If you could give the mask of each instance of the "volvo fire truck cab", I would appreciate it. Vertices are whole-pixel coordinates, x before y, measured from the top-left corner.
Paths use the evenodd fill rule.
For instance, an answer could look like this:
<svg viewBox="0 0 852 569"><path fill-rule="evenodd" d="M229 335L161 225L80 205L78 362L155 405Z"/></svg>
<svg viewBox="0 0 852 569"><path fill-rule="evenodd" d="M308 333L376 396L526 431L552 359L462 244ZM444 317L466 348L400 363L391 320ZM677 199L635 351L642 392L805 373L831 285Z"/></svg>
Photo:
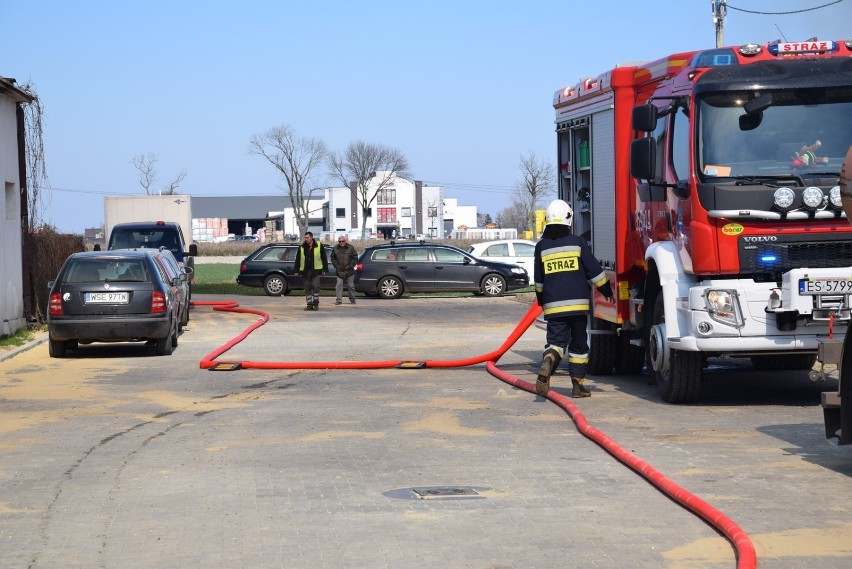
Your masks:
<svg viewBox="0 0 852 569"><path fill-rule="evenodd" d="M843 157L852 143L852 41L810 41L794 43L753 44L674 54L651 63L624 65L555 92L553 103L558 143L559 197L574 205L574 231L588 240L618 293L612 305L593 290L594 314L590 321L590 374L637 373L645 366L666 402L685 403L697 401L702 372L710 357L747 357L756 368L811 369L824 339L842 340L849 322L852 296L852 232L840 200L839 178Z"/></svg>

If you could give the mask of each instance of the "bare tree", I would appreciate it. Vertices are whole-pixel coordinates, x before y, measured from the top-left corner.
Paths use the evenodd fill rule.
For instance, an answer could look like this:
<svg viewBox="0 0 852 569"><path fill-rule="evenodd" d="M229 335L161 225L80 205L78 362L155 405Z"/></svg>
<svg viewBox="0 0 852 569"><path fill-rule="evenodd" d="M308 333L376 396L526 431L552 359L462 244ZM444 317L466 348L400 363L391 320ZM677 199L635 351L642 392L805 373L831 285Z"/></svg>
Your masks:
<svg viewBox="0 0 852 569"><path fill-rule="evenodd" d="M370 207L381 191L391 185L396 177L409 177L409 165L405 156L398 150L379 145L369 144L359 140L349 144L341 154L330 154L329 165L332 175L340 181L342 185L350 188L361 210L362 216L362 238L366 237L366 223Z"/></svg>
<svg viewBox="0 0 852 569"><path fill-rule="evenodd" d="M132 156L131 163L137 170L139 174L139 182L145 191L146 195L152 195L153 192L152 187L157 176L156 166L158 161L158 155L149 152L147 155L140 154ZM172 195L176 193L178 188L187 175L184 169L172 181L163 186L159 193L162 195Z"/></svg>
<svg viewBox="0 0 852 569"><path fill-rule="evenodd" d="M532 151L526 156L521 156L519 165L522 175L522 181L516 184L515 189L518 200L523 203L528 213L527 221L528 221L527 229L534 230L535 226L533 217L534 213L542 199L554 194L555 184L555 171L549 162L539 161Z"/></svg>
<svg viewBox="0 0 852 569"><path fill-rule="evenodd" d="M526 204L516 198L510 204L510 205L497 213L497 222L500 227L505 228L516 228L521 234L526 228L530 220L531 213Z"/></svg>
<svg viewBox="0 0 852 569"><path fill-rule="evenodd" d="M151 195L151 187L156 177L156 165L158 158L155 154L150 152L146 155L140 154L132 156L131 162L139 174L139 182L145 191L146 195Z"/></svg>
<svg viewBox="0 0 852 569"><path fill-rule="evenodd" d="M179 186L186 176L186 170L182 170L176 177L173 181L164 186L162 193L165 195L172 195L176 193Z"/></svg>
<svg viewBox="0 0 852 569"><path fill-rule="evenodd" d="M323 163L328 154L325 144L319 139L308 137L299 137L290 125L282 125L272 128L262 135L256 135L251 138L249 152L263 157L278 170L285 180L289 197L300 231L300 236L307 232L310 214L309 205L315 191L321 190L320 186L308 189L308 184L315 174L315 170Z"/></svg>

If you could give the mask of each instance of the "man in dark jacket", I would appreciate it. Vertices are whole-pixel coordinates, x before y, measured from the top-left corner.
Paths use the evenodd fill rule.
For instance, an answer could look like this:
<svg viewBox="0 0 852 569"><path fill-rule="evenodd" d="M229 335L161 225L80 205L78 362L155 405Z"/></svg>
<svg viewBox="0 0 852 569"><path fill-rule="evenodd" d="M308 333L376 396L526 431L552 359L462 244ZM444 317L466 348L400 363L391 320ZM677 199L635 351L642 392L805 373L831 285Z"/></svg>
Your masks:
<svg viewBox="0 0 852 569"><path fill-rule="evenodd" d="M327 260L323 245L313 239L313 233L309 231L305 233L304 242L298 247L295 262L295 276L302 275L304 282L307 306L305 311L318 310L320 294L320 277L325 275L328 271Z"/></svg>
<svg viewBox="0 0 852 569"><path fill-rule="evenodd" d="M358 254L355 248L349 243L345 235L339 235L337 241L337 245L333 247L331 257L332 265L335 267L337 275L336 284L336 305L342 304L342 297L344 282L345 280L348 291L350 303L355 304L356 302L354 288L354 283L355 269L358 259Z"/></svg>
<svg viewBox="0 0 852 569"><path fill-rule="evenodd" d="M537 300L542 307L547 326L547 345L543 355L536 383L536 393L544 397L549 392L549 378L568 350L568 367L572 382L572 397L589 397L592 393L583 385L588 364L589 350L586 331L590 306L590 283L594 285L608 301L613 302L612 288L599 262L592 253L589 244L582 238L571 234L572 212L570 205L562 200L554 200L546 209L546 225L540 241L536 244L534 260L534 281Z"/></svg>

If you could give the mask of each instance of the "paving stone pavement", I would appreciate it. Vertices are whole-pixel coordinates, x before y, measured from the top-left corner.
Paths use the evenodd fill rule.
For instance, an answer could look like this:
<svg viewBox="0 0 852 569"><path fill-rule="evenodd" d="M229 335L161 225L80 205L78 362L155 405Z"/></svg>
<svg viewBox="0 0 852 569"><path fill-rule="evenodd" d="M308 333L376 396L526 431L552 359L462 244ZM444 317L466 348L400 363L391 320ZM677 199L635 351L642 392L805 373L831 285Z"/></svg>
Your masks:
<svg viewBox="0 0 852 569"><path fill-rule="evenodd" d="M550 402L496 380L480 365L461 368L356 370L254 369L225 372L199 369L201 358L258 320L253 314L228 314L197 305L173 355L160 358L141 345L87 346L63 360L51 359L42 343L0 363L0 568L149 568L153 567L250 568L734 568L737 562L731 545L703 521L678 505L579 433L565 413ZM642 376L590 378L593 397L575 401L590 423L734 520L756 542L759 568L847 568L852 566L852 449L830 444L823 436L818 392L831 386L812 384L803 372L758 372L724 361L708 370L703 402L688 406L664 405ZM529 307L513 298L359 299L358 305L335 306L324 298L318 313L302 312L303 299L296 294L281 298L239 297L240 306L268 311L271 320L219 359L260 362L452 359L490 352L502 343ZM500 369L533 382L545 332L531 327L499 362ZM413 489L477 492L470 496L417 497ZM559 393L570 394L570 381L562 369L552 383ZM223 299L196 294L197 302Z"/></svg>

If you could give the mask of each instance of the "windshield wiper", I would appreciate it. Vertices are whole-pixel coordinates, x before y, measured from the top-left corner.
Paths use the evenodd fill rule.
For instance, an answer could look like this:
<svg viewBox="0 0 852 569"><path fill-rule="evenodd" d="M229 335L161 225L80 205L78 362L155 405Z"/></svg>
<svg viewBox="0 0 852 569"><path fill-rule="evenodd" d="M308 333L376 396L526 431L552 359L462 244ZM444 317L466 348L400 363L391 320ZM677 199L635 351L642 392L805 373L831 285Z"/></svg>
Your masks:
<svg viewBox="0 0 852 569"><path fill-rule="evenodd" d="M737 176L735 185L739 186L746 185L764 185L770 187L778 187L782 184L794 183L804 187L805 183L800 175L786 174L788 175L771 175L749 176Z"/></svg>

